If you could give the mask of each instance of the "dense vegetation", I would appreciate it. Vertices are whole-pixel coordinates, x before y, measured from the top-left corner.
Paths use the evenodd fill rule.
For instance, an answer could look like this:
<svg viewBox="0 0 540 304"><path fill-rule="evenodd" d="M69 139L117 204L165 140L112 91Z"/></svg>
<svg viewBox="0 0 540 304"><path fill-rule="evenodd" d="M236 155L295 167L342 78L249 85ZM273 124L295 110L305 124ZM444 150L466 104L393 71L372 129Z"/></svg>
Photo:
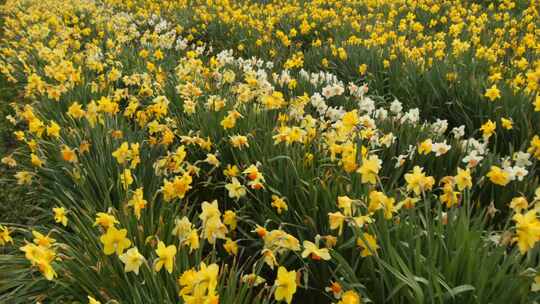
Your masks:
<svg viewBox="0 0 540 304"><path fill-rule="evenodd" d="M325 1L165 1L9 0L1 7L3 24L0 41L0 135L2 139L0 173L0 303L342 303L533 303L540 297L539 250L536 243L540 239L538 161L540 157L540 49L539 4L536 0L480 2L435 0Z"/></svg>

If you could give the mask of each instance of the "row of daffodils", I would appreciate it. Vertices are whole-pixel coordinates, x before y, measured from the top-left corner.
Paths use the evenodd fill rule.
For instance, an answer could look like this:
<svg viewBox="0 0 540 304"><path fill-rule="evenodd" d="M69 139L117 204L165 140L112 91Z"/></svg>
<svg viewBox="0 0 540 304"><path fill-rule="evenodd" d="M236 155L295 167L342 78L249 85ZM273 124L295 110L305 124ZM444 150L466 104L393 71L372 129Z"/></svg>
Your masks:
<svg viewBox="0 0 540 304"><path fill-rule="evenodd" d="M417 16L400 8L400 1L312 1L301 5L294 1L271 2L265 11L249 1L88 1L7 1L0 50L0 71L18 94L9 120L14 124L17 149L2 157L2 167L13 171L12 185L29 190L24 198L47 201L42 220L33 226L0 223L0 268L6 272L6 281L0 277L0 300L9 303L341 303L532 303L539 297L540 190L536 165L540 157L540 139L537 126L524 127L535 122L534 103L494 106L503 93L498 85L534 100L538 109L538 30L528 16L538 16L537 3L501 1L498 7L476 4L450 9L447 1L411 1L417 8ZM379 68L389 75L400 56L408 56L426 74L442 60L456 60L473 49L489 71L489 88L480 94L485 105L464 105L479 112L460 121L415 107L410 95L389 97L371 93L369 83ZM360 75L348 77L348 57L363 58L358 45L371 50L386 49L383 67L360 65ZM443 76L458 91L471 80L449 69ZM487 19L499 25L488 38L483 24ZM316 49L329 48L341 66ZM306 40L316 47L305 54L301 51ZM323 63L308 67L308 55ZM515 121L519 111L525 111L527 119ZM522 20L511 10L522 10ZM439 19L429 19L444 9ZM412 31L411 40L400 39ZM513 60L496 64L511 55ZM222 42L212 35L222 33Z"/></svg>

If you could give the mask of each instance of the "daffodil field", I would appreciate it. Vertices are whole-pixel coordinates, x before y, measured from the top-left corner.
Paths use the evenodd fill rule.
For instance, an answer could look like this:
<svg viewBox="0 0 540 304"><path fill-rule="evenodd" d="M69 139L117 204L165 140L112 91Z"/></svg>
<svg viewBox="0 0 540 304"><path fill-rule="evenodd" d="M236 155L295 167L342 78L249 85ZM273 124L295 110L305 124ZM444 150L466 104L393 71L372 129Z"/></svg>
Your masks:
<svg viewBox="0 0 540 304"><path fill-rule="evenodd" d="M8 0L0 6L0 72L1 134L8 134L0 153L0 303L184 303L188 304L285 303L540 303L540 2L536 0L312 0L126 0Z"/></svg>

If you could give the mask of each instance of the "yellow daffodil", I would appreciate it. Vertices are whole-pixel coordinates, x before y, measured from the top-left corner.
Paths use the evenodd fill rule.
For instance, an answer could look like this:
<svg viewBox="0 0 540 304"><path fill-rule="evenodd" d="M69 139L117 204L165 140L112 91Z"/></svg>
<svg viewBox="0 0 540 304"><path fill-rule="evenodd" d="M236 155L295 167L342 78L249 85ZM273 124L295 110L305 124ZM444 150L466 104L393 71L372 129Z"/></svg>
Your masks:
<svg viewBox="0 0 540 304"><path fill-rule="evenodd" d="M432 150L433 144L431 139L427 139L419 144L418 148L418 152L421 154L425 155L429 154Z"/></svg>
<svg viewBox="0 0 540 304"><path fill-rule="evenodd" d="M362 249L360 254L363 258L364 257L370 256L376 254L376 253L379 248L376 237L368 233L363 233L362 237L357 238L357 245Z"/></svg>
<svg viewBox="0 0 540 304"><path fill-rule="evenodd" d="M171 182L165 178L164 183L161 189L162 189L165 201L170 201L176 198L183 199L186 194L191 188L191 184L193 179L189 173L184 173L181 177L177 176Z"/></svg>
<svg viewBox="0 0 540 304"><path fill-rule="evenodd" d="M67 146L65 146L61 149L61 153L63 160L68 161L66 162L76 163L78 159L76 154L74 150L73 150Z"/></svg>
<svg viewBox="0 0 540 304"><path fill-rule="evenodd" d="M337 304L361 304L362 302L361 298L358 294L358 293L352 290L350 290L343 293L341 299Z"/></svg>
<svg viewBox="0 0 540 304"><path fill-rule="evenodd" d="M119 223L117 219L112 215L108 213L106 213L100 212L96 214L96 218L94 224L94 226L99 225L105 229L107 229L110 227L114 226L114 224L118 224Z"/></svg>
<svg viewBox="0 0 540 304"><path fill-rule="evenodd" d="M34 239L33 241L36 245L41 246L47 248L51 247L52 245L56 240L52 238L48 235L46 236L37 231L33 230L32 233L33 237L34 235Z"/></svg>
<svg viewBox="0 0 540 304"><path fill-rule="evenodd" d="M174 260L177 250L175 245L171 245L167 246L161 241L160 241L156 250L158 257L154 262L154 271L159 272L164 266L168 273L172 273Z"/></svg>
<svg viewBox="0 0 540 304"><path fill-rule="evenodd" d="M485 94L483 95L491 101L496 101L494 100L501 98L500 91L495 84L493 86L486 90Z"/></svg>
<svg viewBox="0 0 540 304"><path fill-rule="evenodd" d="M54 219L56 223L60 223L64 226L67 226L68 220L66 213L67 215L67 210L63 207L57 207L53 208L54 215Z"/></svg>
<svg viewBox="0 0 540 304"><path fill-rule="evenodd" d="M231 210L228 210L224 212L223 217L223 223L227 225L231 230L231 231L236 229L237 225L237 217L235 212Z"/></svg>
<svg viewBox="0 0 540 304"><path fill-rule="evenodd" d="M228 238L227 238L225 243L223 246L224 249L231 255L237 255L238 253L238 247L237 242L234 241Z"/></svg>
<svg viewBox="0 0 540 304"><path fill-rule="evenodd" d="M407 183L407 190L414 192L417 196L427 191L431 190L435 182L434 178L430 176L426 176L421 167L415 166L412 172L405 174L405 179Z"/></svg>
<svg viewBox="0 0 540 304"><path fill-rule="evenodd" d="M516 213L520 213L522 210L526 210L528 207L528 202L526 198L522 196L518 197L516 197L511 200L510 204L510 208L512 208Z"/></svg>
<svg viewBox="0 0 540 304"><path fill-rule="evenodd" d="M128 206L133 207L133 210L137 219L140 219L141 215L141 211L147 206L148 202L144 199L143 195L143 188L141 187L137 189L136 189L133 194L131 198L128 202Z"/></svg>
<svg viewBox="0 0 540 304"><path fill-rule="evenodd" d="M30 261L32 265L37 267L47 280L53 280L57 275L51 263L55 260L56 256L56 252L50 248L29 243L19 249L24 252L26 259Z"/></svg>
<svg viewBox="0 0 540 304"><path fill-rule="evenodd" d="M509 173L496 166L491 166L490 170L487 175L491 182L498 185L503 186L507 185L510 181L510 178Z"/></svg>
<svg viewBox="0 0 540 304"><path fill-rule="evenodd" d="M107 256L115 253L119 256L131 245L131 241L127 237L127 229L121 229L119 230L113 226L112 226L107 229L106 233L101 236L100 239L101 242L104 246L104 252Z"/></svg>
<svg viewBox="0 0 540 304"><path fill-rule="evenodd" d="M226 184L225 187L228 191L228 194L230 198L232 198L237 199L237 200L246 195L246 190L244 186L240 183L236 177L232 177L231 183Z"/></svg>
<svg viewBox="0 0 540 304"><path fill-rule="evenodd" d="M341 235L343 230L343 225L346 218L341 212L336 212L332 213L328 213L329 218L330 228L332 230L338 230L338 234Z"/></svg>
<svg viewBox="0 0 540 304"><path fill-rule="evenodd" d="M13 243L13 240L11 236L10 235L11 231L7 227L0 224L0 246L3 246L7 244L8 243Z"/></svg>
<svg viewBox="0 0 540 304"><path fill-rule="evenodd" d="M279 266L277 277L275 283L274 283L276 287L274 292L274 296L277 301L283 301L289 303L291 303L293 296L296 292L297 287L296 280L296 271L287 271L286 267Z"/></svg>
<svg viewBox="0 0 540 304"><path fill-rule="evenodd" d="M536 135L531 139L530 144L530 146L527 151L529 153L530 153L536 158L540 160L540 137L537 135Z"/></svg>
<svg viewBox="0 0 540 304"><path fill-rule="evenodd" d="M368 158L363 160L361 165L358 171L361 175L361 179L362 183L376 184L379 171L381 168L382 161L378 157L377 155L372 155Z"/></svg>
<svg viewBox="0 0 540 304"><path fill-rule="evenodd" d="M465 189L470 189L472 186L472 179L470 174L470 170L469 168L465 169L457 168L457 174L455 177L455 181L459 190L462 191Z"/></svg>
<svg viewBox="0 0 540 304"><path fill-rule="evenodd" d="M89 300L88 304L101 304L101 302L96 300L96 299L90 296L87 296L88 302Z"/></svg>
<svg viewBox="0 0 540 304"><path fill-rule="evenodd" d="M482 131L483 135L483 137L487 139L491 137L495 132L496 128L496 123L490 120L489 120L481 126L480 130Z"/></svg>
<svg viewBox="0 0 540 304"><path fill-rule="evenodd" d="M286 211L288 210L288 206L284 199L276 195L272 195L272 199L271 206L275 208L276 208L278 214L280 214L284 211Z"/></svg>
<svg viewBox="0 0 540 304"><path fill-rule="evenodd" d="M133 271L134 273L138 275L139 274L139 270L140 266L145 262L144 256L141 255L136 247L127 250L126 252L119 256L119 258L125 265L124 271L129 272Z"/></svg>
<svg viewBox="0 0 540 304"><path fill-rule="evenodd" d="M516 236L515 240L517 240L519 249L522 254L524 254L533 247L540 238L540 222L538 219L536 210L531 210L523 214L518 213L512 217L516 224Z"/></svg>
<svg viewBox="0 0 540 304"><path fill-rule="evenodd" d="M301 255L302 255L303 258L309 257L314 260L330 260L331 258L329 252L327 248L319 248L318 245L312 242L308 241L303 241L303 245L304 249Z"/></svg>

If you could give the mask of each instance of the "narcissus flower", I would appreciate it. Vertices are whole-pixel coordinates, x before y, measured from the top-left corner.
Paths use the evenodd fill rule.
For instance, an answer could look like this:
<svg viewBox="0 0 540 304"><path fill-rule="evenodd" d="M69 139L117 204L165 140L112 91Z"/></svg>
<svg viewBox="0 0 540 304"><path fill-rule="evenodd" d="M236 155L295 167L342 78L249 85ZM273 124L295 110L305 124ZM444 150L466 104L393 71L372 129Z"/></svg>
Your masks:
<svg viewBox="0 0 540 304"><path fill-rule="evenodd" d="M470 173L470 169L465 169L457 168L457 174L454 178L456 183L459 190L462 191L465 189L470 189L472 186L472 179Z"/></svg>
<svg viewBox="0 0 540 304"><path fill-rule="evenodd" d="M220 122L220 125L225 129L229 129L233 128L236 124L238 118L242 116L241 115L239 112L235 111L229 111L227 116Z"/></svg>
<svg viewBox="0 0 540 304"><path fill-rule="evenodd" d="M33 153L31 153L31 162L33 166L39 167L43 167L44 162L38 156Z"/></svg>
<svg viewBox="0 0 540 304"><path fill-rule="evenodd" d="M361 182L363 183L376 184L379 171L381 168L382 161L378 157L377 155L372 155L368 158L363 160L361 165L358 171L361 175Z"/></svg>
<svg viewBox="0 0 540 304"><path fill-rule="evenodd" d="M429 154L432 150L433 144L431 139L427 139L419 144L418 147L418 153L421 154L425 155Z"/></svg>
<svg viewBox="0 0 540 304"><path fill-rule="evenodd" d="M133 195L129 201L128 202L128 206L133 207L133 210L137 219L140 219L141 214L141 210L145 208L148 202L144 199L143 195L144 195L142 186L134 191Z"/></svg>
<svg viewBox="0 0 540 304"><path fill-rule="evenodd" d="M347 132L351 130L355 127L360 123L360 120L358 114L358 110L352 110L354 111L347 112L343 115L342 120L343 127L344 127Z"/></svg>
<svg viewBox="0 0 540 304"><path fill-rule="evenodd" d="M482 131L483 135L484 138L487 139L491 137L495 132L496 128L496 123L490 120L489 120L481 126L480 129Z"/></svg>
<svg viewBox="0 0 540 304"><path fill-rule="evenodd" d="M369 194L369 199L368 212L374 212L380 209L384 210L385 219L391 219L393 214L398 210L395 207L395 199L387 196L382 192L378 191L371 191Z"/></svg>
<svg viewBox="0 0 540 304"><path fill-rule="evenodd" d="M219 297L216 293L217 283L218 285L219 267L217 264L206 265L205 263L201 262L199 271L192 269L185 271L178 280L181 289L179 293L183 300L187 303L208 303L210 304L219 303Z"/></svg>
<svg viewBox="0 0 540 304"><path fill-rule="evenodd" d="M325 291L327 292L331 292L336 299L340 299L343 292L342 286L337 282L332 282L329 287L325 287Z"/></svg>
<svg viewBox="0 0 540 304"><path fill-rule="evenodd" d="M0 225L0 246L3 246L8 243L13 243L13 239L12 238L10 235L11 231L6 227L2 225Z"/></svg>
<svg viewBox="0 0 540 304"><path fill-rule="evenodd" d="M264 238L268 232L267 229L258 225L257 225L255 229L250 232L255 232L259 237Z"/></svg>
<svg viewBox="0 0 540 304"><path fill-rule="evenodd" d="M77 156L74 150L68 147L69 146L64 146L61 150L61 154L64 161L70 162L73 163L77 162Z"/></svg>
<svg viewBox="0 0 540 304"><path fill-rule="evenodd" d="M250 165L249 167L245 169L242 173L246 175L250 180L254 180L262 178L262 175L256 165Z"/></svg>
<svg viewBox="0 0 540 304"><path fill-rule="evenodd" d="M178 237L182 246L186 244L190 247L190 252L194 250L199 248L199 236L196 229L194 229L192 224L187 217L184 216L182 219L175 219L175 227L172 232L172 234Z"/></svg>
<svg viewBox="0 0 540 304"><path fill-rule="evenodd" d="M237 255L238 251L238 247L237 242L236 242L229 238L227 238L225 243L223 246L224 249L231 255Z"/></svg>
<svg viewBox="0 0 540 304"><path fill-rule="evenodd" d="M237 200L246 195L246 190L244 186L240 183L236 177L232 177L231 183L226 184L225 187L228 191L229 198L233 198Z"/></svg>
<svg viewBox="0 0 540 304"><path fill-rule="evenodd" d="M531 289L529 289L533 292L537 292L540 291L540 275L536 275L532 284L531 285Z"/></svg>
<svg viewBox="0 0 540 304"><path fill-rule="evenodd" d="M454 191L454 187L455 183L453 177L449 176L444 178L440 181L444 184L442 188L443 192L439 197L442 203L446 204L447 208L450 208L455 205L458 205L460 200L459 193L458 191Z"/></svg>
<svg viewBox="0 0 540 304"><path fill-rule="evenodd" d="M121 229L119 230L113 226L112 226L107 229L105 234L100 237L100 241L104 246L104 252L107 256L115 253L120 256L131 244L131 241L127 237L127 229Z"/></svg>
<svg viewBox="0 0 540 304"><path fill-rule="evenodd" d="M51 248L40 246L30 243L29 243L19 249L25 253L25 258L31 262L32 266L36 266L39 270L45 277L48 281L54 279L57 275L51 263L55 260L56 256L56 252Z"/></svg>
<svg viewBox="0 0 540 304"><path fill-rule="evenodd" d="M357 246L358 246L362 249L360 253L362 257L365 257L370 256L376 254L376 253L379 248L377 244L377 242L376 237L368 233L363 233L362 237L357 238Z"/></svg>
<svg viewBox="0 0 540 304"><path fill-rule="evenodd" d="M3 164L7 165L7 166L12 168L17 166L17 164L16 160L10 155L2 158L0 162Z"/></svg>
<svg viewBox="0 0 540 304"><path fill-rule="evenodd" d="M68 220L67 215L66 217L67 211L64 207L56 207L54 208L53 209L55 222L57 223L61 223L63 226L67 226Z"/></svg>
<svg viewBox="0 0 540 304"><path fill-rule="evenodd" d="M342 296L340 301L336 304L361 304L362 302L361 298L358 294L358 293L352 290L350 290L345 292L344 292Z"/></svg>
<svg viewBox="0 0 540 304"><path fill-rule="evenodd" d="M353 203L354 201L347 196L338 196L337 200L337 204L340 209L342 209L345 216L352 216L353 207Z"/></svg>
<svg viewBox="0 0 540 304"><path fill-rule="evenodd" d="M50 136L54 138L59 138L60 136L60 132L61 128L60 127L56 122L52 121L50 125L46 128L46 132L48 136Z"/></svg>
<svg viewBox="0 0 540 304"><path fill-rule="evenodd" d="M96 300L96 299L90 296L87 296L89 302L87 303L90 304L101 304L101 302Z"/></svg>
<svg viewBox="0 0 540 304"><path fill-rule="evenodd" d="M290 304L295 293L297 288L296 279L296 271L287 271L286 267L281 266L278 269L278 273L275 282L275 286L276 286L274 294L276 301L284 301Z"/></svg>
<svg viewBox="0 0 540 304"><path fill-rule="evenodd" d="M263 105L268 109L278 109L286 104L284 98L283 93L276 91L274 91L271 95L267 95L263 96L261 100Z"/></svg>
<svg viewBox="0 0 540 304"><path fill-rule="evenodd" d="M79 118L83 117L85 114L84 110L83 110L81 105L77 102L75 102L71 104L72 105L68 108L68 112L67 113L70 117L78 119Z"/></svg>
<svg viewBox="0 0 540 304"><path fill-rule="evenodd" d="M130 169L124 169L122 172L122 174L120 176L121 183L125 191L126 190L127 190L134 180Z"/></svg>
<svg viewBox="0 0 540 304"><path fill-rule="evenodd" d="M308 241L303 241L303 245L304 249L301 255L302 255L303 258L309 257L314 260L330 260L331 258L329 251L327 248L319 248L318 244Z"/></svg>
<svg viewBox="0 0 540 304"><path fill-rule="evenodd" d="M277 209L278 214L280 214L284 211L286 211L288 210L288 206L285 201L284 198L279 197L276 195L272 195L272 201L271 206Z"/></svg>
<svg viewBox="0 0 540 304"><path fill-rule="evenodd" d="M46 236L37 231L33 230L32 233L33 237L34 235L34 239L33 241L36 245L41 246L47 248L51 247L52 245L56 240L52 238L48 235ZM1 231L1 227L0 225L0 229ZM1 243L1 238L0 241Z"/></svg>
<svg viewBox="0 0 540 304"><path fill-rule="evenodd" d="M249 284L251 286L255 287L261 284L266 282L266 280L264 278L253 273L249 274L247 274L243 276L242 277L242 282Z"/></svg>
<svg viewBox="0 0 540 304"><path fill-rule="evenodd" d="M282 230L276 229L265 234L264 239L264 247L273 250L280 252L289 251L287 250L295 251L299 251L301 248L298 239Z"/></svg>
<svg viewBox="0 0 540 304"><path fill-rule="evenodd" d="M530 146L527 151L527 152L531 154L536 158L540 160L540 137L537 135L536 135L531 139L530 144Z"/></svg>
<svg viewBox="0 0 540 304"><path fill-rule="evenodd" d="M207 220L203 222L202 237L206 238L209 243L213 245L217 239L225 239L228 231L227 227L223 224L218 215L215 217L211 217Z"/></svg>
<svg viewBox="0 0 540 304"><path fill-rule="evenodd" d="M510 208L512 208L516 213L520 213L523 209L524 210L528 208L528 202L526 198L522 196L520 197L516 197L511 200L510 204Z"/></svg>
<svg viewBox="0 0 540 304"><path fill-rule="evenodd" d="M131 154L131 152L129 148L129 144L126 142L125 142L121 144L121 146L112 153L112 156L115 157L119 164L124 164L130 156Z"/></svg>
<svg viewBox="0 0 540 304"><path fill-rule="evenodd" d="M189 234L193 228L193 225L185 215L182 219L175 219L175 228L172 230L172 234L180 239L186 239Z"/></svg>
<svg viewBox="0 0 540 304"><path fill-rule="evenodd" d="M108 213L98 212L94 224L94 226L99 225L106 229L113 226L119 223L117 219L112 215Z"/></svg>
<svg viewBox="0 0 540 304"><path fill-rule="evenodd" d="M366 64L361 64L358 69L358 73L359 71L360 75L364 75L366 73L367 69L368 68Z"/></svg>
<svg viewBox="0 0 540 304"><path fill-rule="evenodd" d="M237 226L237 217L235 212L231 210L228 210L224 212L223 217L223 221L231 230L235 230Z"/></svg>
<svg viewBox="0 0 540 304"><path fill-rule="evenodd" d="M416 204L420 199L416 197L406 197L401 201L400 201L396 207L396 209L399 209L403 208L408 209L414 208Z"/></svg>
<svg viewBox="0 0 540 304"><path fill-rule="evenodd" d="M161 189L163 192L164 200L168 202L176 198L182 199L185 195L191 188L192 178L189 173L183 173L182 177L176 176L171 183L168 179L164 179L164 183Z"/></svg>
<svg viewBox="0 0 540 304"><path fill-rule="evenodd" d="M239 175L240 171L236 165L232 165L228 164L226 169L223 170L224 175L230 178L235 177Z"/></svg>
<svg viewBox="0 0 540 304"><path fill-rule="evenodd" d="M533 247L540 238L540 222L537 217L537 210L531 210L523 214L518 213L514 215L513 219L516 223L516 236L515 240L517 240L519 249L522 254L524 254Z"/></svg>
<svg viewBox="0 0 540 304"><path fill-rule="evenodd" d="M211 153L208 153L206 156L205 162L209 163L209 164L214 166L217 167L220 165L220 162L216 155Z"/></svg>
<svg viewBox="0 0 540 304"><path fill-rule="evenodd" d="M510 181L510 177L509 173L502 169L496 166L491 166L490 170L487 175L491 182L498 185L503 186L507 185Z"/></svg>
<svg viewBox="0 0 540 304"><path fill-rule="evenodd" d="M203 223L211 219L211 218L218 217L218 219L221 215L221 213L219 210L218 201L216 200L211 201L213 202L203 202L201 206L202 212L199 214L199 218L203 221Z"/></svg>
<svg viewBox="0 0 540 304"><path fill-rule="evenodd" d="M513 121L510 119L505 118L501 118L501 122L504 129L509 130L511 130L513 127Z"/></svg>
<svg viewBox="0 0 540 304"><path fill-rule="evenodd" d="M79 148L79 152L82 154L86 152L89 152L90 148L90 143L88 141L84 141L80 143Z"/></svg>
<svg viewBox="0 0 540 304"><path fill-rule="evenodd" d="M493 86L486 90L485 94L483 95L491 101L496 101L494 100L501 98L500 91L495 84Z"/></svg>
<svg viewBox="0 0 540 304"><path fill-rule="evenodd" d="M430 191L435 183L434 177L428 176L423 172L423 168L419 167L420 166L415 166L412 172L405 174L405 179L407 183L407 190L412 191L417 195L419 195L426 191Z"/></svg>
<svg viewBox="0 0 540 304"><path fill-rule="evenodd" d="M343 225L346 218L340 211L332 213L328 213L329 218L330 228L331 230L335 230L338 229L338 234L341 235L343 230Z"/></svg>
<svg viewBox="0 0 540 304"><path fill-rule="evenodd" d="M278 264L277 261L276 256L272 250L267 249L263 249L261 252L261 253L263 257L263 261L273 270L275 266L279 265Z"/></svg>
<svg viewBox="0 0 540 304"><path fill-rule="evenodd" d="M119 256L119 258L125 265L124 271L129 272L133 271L134 273L138 275L140 266L144 263L145 259L144 260L144 256L141 255L136 247L132 248L131 247L128 251L123 254Z"/></svg>
<svg viewBox="0 0 540 304"><path fill-rule="evenodd" d="M447 142L445 141L441 143L434 143L432 147L433 151L435 152L435 156L439 157L440 156L446 154L451 148L451 146L445 143Z"/></svg>
<svg viewBox="0 0 540 304"><path fill-rule="evenodd" d="M161 241L160 241L156 250L158 257L154 262L154 271L159 272L164 266L168 273L172 273L173 269L173 264L174 260L177 250L175 245L171 245L167 246Z"/></svg>
<svg viewBox="0 0 540 304"><path fill-rule="evenodd" d="M32 183L33 173L28 171L18 171L14 176L17 180L17 184L20 185L28 185Z"/></svg>
<svg viewBox="0 0 540 304"><path fill-rule="evenodd" d="M230 142L232 146L236 148L241 149L245 147L249 147L249 145L248 140L246 136L239 135L235 135L230 137Z"/></svg>

